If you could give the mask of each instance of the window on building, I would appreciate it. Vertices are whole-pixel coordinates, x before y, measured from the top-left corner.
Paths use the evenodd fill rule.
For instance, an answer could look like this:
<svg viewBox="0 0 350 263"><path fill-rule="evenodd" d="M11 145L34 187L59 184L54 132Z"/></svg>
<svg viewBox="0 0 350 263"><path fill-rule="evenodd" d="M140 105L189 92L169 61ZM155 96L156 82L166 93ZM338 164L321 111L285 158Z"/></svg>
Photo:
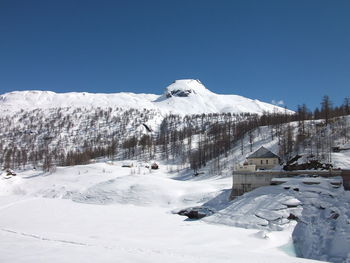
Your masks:
<svg viewBox="0 0 350 263"><path fill-rule="evenodd" d="M263 160L261 160L261 164L263 164Z"/></svg>
<svg viewBox="0 0 350 263"><path fill-rule="evenodd" d="M268 160L266 160L266 164L268 164Z"/></svg>

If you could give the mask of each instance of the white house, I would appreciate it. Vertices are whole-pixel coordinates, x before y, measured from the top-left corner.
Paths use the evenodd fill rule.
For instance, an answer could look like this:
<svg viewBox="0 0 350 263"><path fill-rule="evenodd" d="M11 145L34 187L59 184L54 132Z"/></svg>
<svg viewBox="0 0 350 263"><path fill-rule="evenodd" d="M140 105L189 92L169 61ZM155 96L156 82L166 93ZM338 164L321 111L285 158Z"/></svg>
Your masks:
<svg viewBox="0 0 350 263"><path fill-rule="evenodd" d="M260 169L262 170L271 169L277 165L279 164L279 156L278 156L269 150L262 146L256 151L247 157L248 166L249 165L254 165L256 166L256 170Z"/></svg>

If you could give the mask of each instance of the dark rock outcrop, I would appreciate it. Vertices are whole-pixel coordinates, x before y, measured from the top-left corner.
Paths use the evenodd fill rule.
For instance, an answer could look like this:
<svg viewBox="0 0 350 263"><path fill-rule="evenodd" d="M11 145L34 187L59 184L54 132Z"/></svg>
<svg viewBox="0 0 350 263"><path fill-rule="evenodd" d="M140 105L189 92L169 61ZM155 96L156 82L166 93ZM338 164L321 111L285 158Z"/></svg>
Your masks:
<svg viewBox="0 0 350 263"><path fill-rule="evenodd" d="M206 216L212 215L215 212L211 209L206 207L190 207L192 208L187 208L179 211L178 214L181 215L186 216L191 219L200 219Z"/></svg>

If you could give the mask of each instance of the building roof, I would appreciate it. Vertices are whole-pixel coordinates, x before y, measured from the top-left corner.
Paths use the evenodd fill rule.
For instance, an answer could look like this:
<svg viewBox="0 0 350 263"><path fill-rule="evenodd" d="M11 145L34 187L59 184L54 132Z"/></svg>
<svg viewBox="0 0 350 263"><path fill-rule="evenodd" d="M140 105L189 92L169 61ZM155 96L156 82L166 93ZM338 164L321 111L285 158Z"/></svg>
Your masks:
<svg viewBox="0 0 350 263"><path fill-rule="evenodd" d="M263 147L261 147L256 151L247 157L247 159L254 158L279 158L279 156L278 156L269 150L262 146Z"/></svg>

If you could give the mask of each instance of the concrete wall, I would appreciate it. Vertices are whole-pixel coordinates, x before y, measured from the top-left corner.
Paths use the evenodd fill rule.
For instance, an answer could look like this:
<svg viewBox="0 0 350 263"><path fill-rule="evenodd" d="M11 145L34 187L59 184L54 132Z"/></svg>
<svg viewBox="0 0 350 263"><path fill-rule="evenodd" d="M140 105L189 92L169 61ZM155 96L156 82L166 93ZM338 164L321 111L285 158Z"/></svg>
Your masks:
<svg viewBox="0 0 350 263"><path fill-rule="evenodd" d="M273 174L269 175L251 174L233 174L233 183L232 190L230 198L233 199L238 196L242 195L244 193L255 189L259 187L264 186L270 185L271 179L277 176Z"/></svg>
<svg viewBox="0 0 350 263"><path fill-rule="evenodd" d="M350 190L350 170L329 170L318 171L312 170L290 171L274 171L273 170L269 171L243 172L235 171L233 173L233 182L232 189L230 197L231 200L238 196L262 186L266 186L271 184L272 178L281 177L287 177L301 175L314 175L324 177L328 177L341 176L343 180L343 185L345 190Z"/></svg>
<svg viewBox="0 0 350 263"><path fill-rule="evenodd" d="M343 185L345 190L350 190L350 170L342 170L342 174L341 175L343 179Z"/></svg>
<svg viewBox="0 0 350 263"><path fill-rule="evenodd" d="M256 165L246 165L238 164L238 166L237 164L235 168L236 170L237 171L241 171L252 172L256 171Z"/></svg>
<svg viewBox="0 0 350 263"><path fill-rule="evenodd" d="M277 165L278 163L278 158L249 158L248 161L249 165L256 165L256 168L259 169L270 169Z"/></svg>

